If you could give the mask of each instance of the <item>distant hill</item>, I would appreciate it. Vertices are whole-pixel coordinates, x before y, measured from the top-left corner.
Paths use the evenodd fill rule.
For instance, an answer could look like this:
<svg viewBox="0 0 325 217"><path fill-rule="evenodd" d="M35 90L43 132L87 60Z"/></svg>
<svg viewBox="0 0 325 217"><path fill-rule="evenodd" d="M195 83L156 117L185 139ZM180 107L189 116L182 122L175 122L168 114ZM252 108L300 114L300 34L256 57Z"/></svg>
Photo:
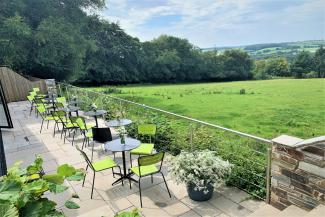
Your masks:
<svg viewBox="0 0 325 217"><path fill-rule="evenodd" d="M307 41L291 42L273 43L257 44L242 46L225 47L207 48L201 49L204 51L212 51L216 49L219 53L229 49L240 49L244 50L250 54L253 59L263 59L271 57L284 57L288 59L288 60L292 60L300 51L304 50L314 52L322 45L325 47L325 40L309 40Z"/></svg>

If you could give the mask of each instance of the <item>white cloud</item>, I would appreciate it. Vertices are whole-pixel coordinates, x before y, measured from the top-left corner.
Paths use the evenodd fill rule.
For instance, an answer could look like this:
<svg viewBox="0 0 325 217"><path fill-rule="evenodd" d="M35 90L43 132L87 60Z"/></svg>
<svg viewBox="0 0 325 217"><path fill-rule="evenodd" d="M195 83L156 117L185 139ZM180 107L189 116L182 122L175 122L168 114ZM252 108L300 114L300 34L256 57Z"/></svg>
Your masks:
<svg viewBox="0 0 325 217"><path fill-rule="evenodd" d="M257 29L261 28L266 31L265 25L277 29L280 29L274 24L285 25L294 27L299 22L303 25L307 25L306 18L315 23L315 14L324 8L321 0L308 0L305 2L301 0L287 0L288 5L285 7L280 7L283 1L259 0L169 0L163 1L151 0L113 0L108 2L108 9L101 14L111 21L118 21L123 29L124 29L130 34L138 37L142 40L149 40L162 34L169 34L187 38L193 43L203 47L212 46L216 43L220 45L244 44L252 41L253 43L263 41L263 38L259 38ZM165 16L172 15L179 16L180 19L167 25L145 25L151 20L160 16ZM279 8L273 10L266 8L258 8L257 5L263 3L279 4ZM270 29L268 34L272 34L272 29ZM282 38L276 35L275 39ZM304 38L309 34L305 33ZM315 31L310 33L314 35ZM262 35L268 35L263 33Z"/></svg>

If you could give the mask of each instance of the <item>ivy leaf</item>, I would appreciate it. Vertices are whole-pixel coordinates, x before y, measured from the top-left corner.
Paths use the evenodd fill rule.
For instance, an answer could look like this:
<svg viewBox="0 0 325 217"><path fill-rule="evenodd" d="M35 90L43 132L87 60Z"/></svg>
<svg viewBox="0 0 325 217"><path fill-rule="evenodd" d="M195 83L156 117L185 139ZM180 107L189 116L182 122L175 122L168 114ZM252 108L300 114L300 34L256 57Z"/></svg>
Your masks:
<svg viewBox="0 0 325 217"><path fill-rule="evenodd" d="M48 175L44 175L42 178L47 181L51 183L58 184L62 184L64 181L64 177L62 175L56 174L46 174Z"/></svg>
<svg viewBox="0 0 325 217"><path fill-rule="evenodd" d="M21 210L21 216L24 217L41 217L45 216L51 212L53 212L55 209L56 203L52 201L50 201L46 198L41 198L40 200L28 202L25 207Z"/></svg>
<svg viewBox="0 0 325 217"><path fill-rule="evenodd" d="M84 179L84 175L86 175L82 172L76 172L75 174L66 178L67 180L72 181L80 181Z"/></svg>
<svg viewBox="0 0 325 217"><path fill-rule="evenodd" d="M62 176L67 177L74 175L76 173L76 169L73 167L67 164L65 164L61 165L59 168L58 166L57 173Z"/></svg>
<svg viewBox="0 0 325 217"><path fill-rule="evenodd" d="M2 182L0 182L0 200L4 200L15 201L19 198L19 193L21 189L21 183L15 180L6 180Z"/></svg>
<svg viewBox="0 0 325 217"><path fill-rule="evenodd" d="M76 203L70 200L69 200L65 202L65 206L69 209L77 209L81 207Z"/></svg>
<svg viewBox="0 0 325 217"><path fill-rule="evenodd" d="M12 204L8 203L2 203L4 204L0 204L0 216L3 217L17 217L19 216L17 208Z"/></svg>
<svg viewBox="0 0 325 217"><path fill-rule="evenodd" d="M50 191L56 194L59 193L61 193L68 189L68 186L62 185L51 183L50 182L49 189Z"/></svg>

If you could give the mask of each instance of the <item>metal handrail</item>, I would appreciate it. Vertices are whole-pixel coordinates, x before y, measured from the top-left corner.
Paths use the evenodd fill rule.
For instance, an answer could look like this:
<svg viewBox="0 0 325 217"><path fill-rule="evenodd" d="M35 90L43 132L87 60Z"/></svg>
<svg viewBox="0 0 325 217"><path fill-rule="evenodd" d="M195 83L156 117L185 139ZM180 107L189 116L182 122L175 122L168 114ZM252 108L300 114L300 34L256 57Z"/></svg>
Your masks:
<svg viewBox="0 0 325 217"><path fill-rule="evenodd" d="M272 150L272 146L273 142L271 140L263 138L253 135L234 130L214 124L199 120L167 111L157 108L143 104L124 99L99 92L86 89L82 90L90 93L97 94L103 96L108 97L112 99L117 100L121 103L123 102L141 107L147 109L155 111L189 121L190 123L190 128L193 134L192 122L194 123L203 125L235 134L244 137L252 139L264 143L266 143L267 147L267 151L266 155L267 159L266 174L266 197L265 199L267 203L270 203L271 171ZM82 89L79 87L68 84L58 82L56 83L61 84L64 86L73 88ZM237 177L259 188L263 188L260 186L243 179L242 177ZM252 194L259 198L264 199L254 194ZM192 134L190 139L192 144ZM261 175L255 174L256 175L260 176Z"/></svg>
<svg viewBox="0 0 325 217"><path fill-rule="evenodd" d="M99 92L85 89L83 90L92 93L104 95L113 99L135 105L148 109L156 111L173 116L183 119L188 120L188 121L200 124L214 128L221 129L221 130L233 133L237 135L249 138L265 143L272 144L272 141L268 139L263 138L253 135L228 128L224 127L214 124L203 121L185 116L181 115L161 109L146 105L121 98L113 96ZM75 88L81 88L79 87L75 86L58 82L57 83Z"/></svg>

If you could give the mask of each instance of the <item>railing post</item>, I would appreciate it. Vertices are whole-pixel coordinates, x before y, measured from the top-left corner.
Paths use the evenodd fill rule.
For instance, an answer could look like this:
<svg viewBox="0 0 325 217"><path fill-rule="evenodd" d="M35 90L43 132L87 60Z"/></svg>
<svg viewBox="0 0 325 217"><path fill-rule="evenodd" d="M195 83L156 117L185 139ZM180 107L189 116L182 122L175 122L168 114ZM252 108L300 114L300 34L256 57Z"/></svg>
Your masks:
<svg viewBox="0 0 325 217"><path fill-rule="evenodd" d="M266 183L266 201L269 205L270 201L271 187L271 177L272 155L272 149L273 143L269 144L268 143L267 154L267 160Z"/></svg>
<svg viewBox="0 0 325 217"><path fill-rule="evenodd" d="M189 126L190 141L191 152L195 151L194 150L193 141L193 126L191 122Z"/></svg>

